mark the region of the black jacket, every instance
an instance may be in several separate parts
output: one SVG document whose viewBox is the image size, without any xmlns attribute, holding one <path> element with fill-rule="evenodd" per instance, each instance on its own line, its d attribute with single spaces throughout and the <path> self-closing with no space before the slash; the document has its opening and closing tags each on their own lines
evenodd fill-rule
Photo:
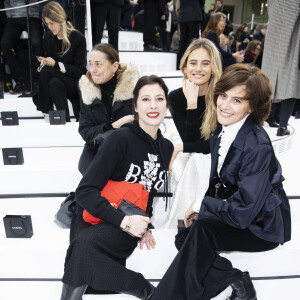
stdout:
<svg viewBox="0 0 300 300">
<path fill-rule="evenodd" d="M 221 56 L 222 62 L 223 70 L 228 66 L 233 64 L 237 62 L 230 52 L 226 52 L 225 49 L 224 51 L 220 45 L 217 34 L 216 33 L 211 31 L 204 37 L 206 38 L 213 42 L 219 51 Z"/>
<path fill-rule="evenodd" d="M 73 30 L 70 34 L 69 39 L 71 46 L 67 53 L 62 56 L 58 55 L 62 50 L 62 41 L 57 38 L 57 36 L 53 35 L 51 31 L 48 31 L 45 35 L 44 39 L 44 43 L 45 53 L 46 57 L 52 57 L 56 62 L 55 67 L 59 68 L 58 62 L 63 62 L 66 72 L 65 74 L 77 80 L 86 72 L 87 57 L 86 42 L 85 38 L 78 30 Z"/>
<path fill-rule="evenodd" d="M 147 213 L 152 217 L 152 204 L 154 195 L 164 182 L 164 177 L 170 161 L 173 151 L 173 146 L 171 142 L 163 137 L 159 130 L 157 140 L 153 139 L 138 126 L 133 124 L 125 124 L 123 127 L 113 132 L 104 142 L 87 171 L 83 177 L 76 191 L 76 200 L 80 207 L 85 209 L 94 216 L 119 227 L 125 215 L 113 207 L 106 198 L 100 196 L 100 192 L 109 180 L 118 181 L 126 181 L 130 183 L 139 183 L 143 184 L 144 188 L 149 191 L 149 200 L 147 208 Z"/>
<path fill-rule="evenodd" d="M 180 6 L 178 20 L 179 23 L 184 23 L 198 21 L 198 22 L 202 22 L 204 18 L 204 6 L 205 0 L 183 0 L 185 1 L 180 1 Z"/>
<path fill-rule="evenodd" d="M 210 196 L 206 195 L 201 204 L 199 218 L 212 218 L 223 221 L 227 224 L 236 228 L 244 229 L 248 228 L 253 234 L 260 238 L 271 242 L 282 243 L 289 241 L 291 237 L 291 223 L 289 202 L 283 189 L 282 182 L 284 179 L 281 174 L 281 167 L 275 156 L 271 142 L 267 134 L 263 128 L 255 123 L 251 116 L 249 116 L 239 131 L 235 139 L 230 147 L 220 172 L 220 178 L 222 183 L 228 188 L 235 190 L 231 196 L 226 197 L 226 201 Z M 218 152 L 220 140 L 218 137 L 223 127 L 219 126 L 210 140 L 212 164 L 211 169 L 209 194 L 214 187 L 212 185 L 217 174 L 218 156 Z"/>
<path fill-rule="evenodd" d="M 79 162 L 79 171 L 83 174 L 92 160 L 98 150 L 98 146 L 94 145 L 94 141 L 98 134 L 111 130 L 113 131 L 111 124 L 122 117 L 133 113 L 132 101 L 133 95 L 133 90 L 140 75 L 138 69 L 133 65 L 121 65 L 122 73 L 117 83 L 113 96 L 112 116 L 110 120 L 105 107 L 101 100 L 102 96 L 100 88 L 90 81 L 88 77 L 85 75 L 80 79 L 79 84 L 81 95 L 81 108 L 79 120 L 79 132 L 86 143 Z"/>
<path fill-rule="evenodd" d="M 182 88 L 180 88 L 173 91 L 169 94 L 170 111 L 172 115 L 175 125 L 183 142 L 184 152 L 195 152 L 207 154 L 210 153 L 209 141 L 204 141 L 201 137 L 200 128 L 202 124 L 204 114 L 206 109 L 205 98 L 204 96 L 198 97 L 197 109 L 187 110 L 187 101 L 184 95 Z"/>
</svg>

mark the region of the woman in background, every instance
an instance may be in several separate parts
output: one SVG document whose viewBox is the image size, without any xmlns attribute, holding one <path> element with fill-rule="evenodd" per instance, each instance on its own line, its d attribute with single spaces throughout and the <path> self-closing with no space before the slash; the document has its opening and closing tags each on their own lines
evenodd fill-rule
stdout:
<svg viewBox="0 0 300 300">
<path fill-rule="evenodd" d="M 41 64 L 40 68 L 39 85 L 39 89 L 38 94 L 33 97 L 34 102 L 39 110 L 45 115 L 45 120 L 49 119 L 49 111 L 52 111 L 54 104 L 57 110 L 64 110 L 66 114 L 66 121 L 70 121 L 70 117 L 67 99 L 71 100 L 76 121 L 79 117 L 80 103 L 78 89 L 78 80 L 84 73 L 86 69 L 86 42 L 85 38 L 79 31 L 75 30 L 73 26 L 67 19 L 66 13 L 60 4 L 55 1 L 51 1 L 44 6 L 42 14 L 43 23 L 50 29 L 45 35 L 44 39 L 45 57 L 37 57 Z"/>
<path fill-rule="evenodd" d="M 224 69 L 228 66 L 237 62 L 243 62 L 243 57 L 239 51 L 236 52 L 232 54 L 228 52 L 224 51 L 220 45 L 220 34 L 223 33 L 224 29 L 226 25 L 226 16 L 222 13 L 218 12 L 211 16 L 205 29 L 202 35 L 202 37 L 204 37 L 208 39 L 213 42 L 221 54 L 222 60 L 223 69 Z"/>
</svg>

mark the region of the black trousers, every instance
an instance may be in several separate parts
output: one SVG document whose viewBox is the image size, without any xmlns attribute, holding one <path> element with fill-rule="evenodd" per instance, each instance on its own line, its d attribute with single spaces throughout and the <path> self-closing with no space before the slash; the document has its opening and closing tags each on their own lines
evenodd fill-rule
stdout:
<svg viewBox="0 0 300 300">
<path fill-rule="evenodd" d="M 276 118 L 276 115 L 279 116 L 279 123 L 281 127 L 287 127 L 288 122 L 291 115 L 293 111 L 294 106 L 296 102 L 296 99 L 294 98 L 288 98 L 290 99 L 286 99 L 278 103 L 272 103 L 271 110 L 269 118 L 270 119 Z"/>
<path fill-rule="evenodd" d="M 144 0 L 143 2 L 144 14 L 144 18 L 143 37 L 144 45 L 151 44 L 153 44 L 153 39 L 156 32 L 155 27 L 156 18 L 157 14 L 157 2 L 154 0 Z"/>
<path fill-rule="evenodd" d="M 86 8 L 85 1 L 81 0 L 74 0 L 72 1 L 73 11 L 73 21 L 74 27 L 78 30 L 84 35 L 85 35 L 85 22 Z"/>
<path fill-rule="evenodd" d="M 13 50 L 17 47 L 22 31 L 27 30 L 27 23 L 26 18 L 8 18 L 5 26 L 3 35 L 0 42 L 0 47 L 3 52 L 4 57 L 11 70 L 12 77 L 16 82 L 20 82 L 24 83 L 24 79 L 17 59 L 15 55 Z M 31 18 L 29 22 L 30 26 L 30 32 L 32 52 L 32 63 L 33 73 L 37 74 L 36 69 L 39 64 L 35 56 L 43 56 L 43 52 L 44 53 L 42 44 L 43 30 L 41 21 L 39 19 Z"/>
<path fill-rule="evenodd" d="M 92 33 L 93 45 L 101 42 L 105 22 L 106 22 L 108 31 L 108 43 L 112 45 L 118 51 L 118 42 L 119 30 L 121 19 L 121 6 L 118 6 L 112 3 L 112 1 L 107 1 L 107 3 L 99 3 L 91 1 L 91 9 Z"/>
<path fill-rule="evenodd" d="M 72 219 L 70 237 L 70 245 L 67 252 L 64 271 L 63 282 L 75 287 L 84 285 L 88 285 L 97 291 L 107 291 L 125 293 L 128 291 L 143 289 L 147 282 L 143 275 L 125 268 L 125 264 L 126 258 L 130 256 L 136 247 L 138 238 L 133 237 L 115 226 L 108 223 L 100 223 L 96 225 L 91 225 L 87 223 L 82 219 L 82 215 L 75 215 Z"/>
<path fill-rule="evenodd" d="M 179 66 L 181 58 L 191 42 L 194 38 L 199 38 L 199 34 L 200 22 L 198 21 L 193 21 L 195 22 L 190 22 L 180 23 L 180 38 L 179 45 L 178 62 L 178 66 Z"/>
<path fill-rule="evenodd" d="M 57 110 L 64 110 L 66 113 L 66 120 L 70 122 L 70 117 L 67 100 L 69 99 L 72 103 L 74 114 L 77 120 L 79 119 L 80 103 L 79 93 L 77 85 L 77 80 L 66 75 L 62 73 L 58 70 L 50 66 L 46 66 L 41 69 L 39 80 L 39 89 L 37 97 L 34 97 L 34 101 L 37 107 L 37 110 L 41 111 L 44 113 L 49 113 L 50 110 L 53 110 L 53 104 L 55 104 Z"/>
<path fill-rule="evenodd" d="M 231 227 L 224 223 L 216 220 L 206 219 L 195 221 L 190 229 L 186 229 L 176 237 L 176 245 L 180 250 L 157 287 L 154 296 L 154 300 L 207 300 L 213 298 L 233 282 L 239 279 L 242 275 L 242 271 L 233 268 L 231 262 L 225 258 L 218 255 L 217 251 L 238 251 L 257 252 L 270 250 L 278 246 L 278 243 L 269 242 L 261 239 L 252 234 L 248 229 L 243 230 Z"/>
</svg>

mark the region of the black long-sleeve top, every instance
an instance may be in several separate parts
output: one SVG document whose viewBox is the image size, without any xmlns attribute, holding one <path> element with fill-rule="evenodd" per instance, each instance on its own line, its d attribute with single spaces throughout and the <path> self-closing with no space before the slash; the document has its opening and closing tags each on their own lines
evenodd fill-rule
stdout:
<svg viewBox="0 0 300 300">
<path fill-rule="evenodd" d="M 204 115 L 206 108 L 205 100 L 205 96 L 198 96 L 197 109 L 187 109 L 187 101 L 184 95 L 182 88 L 180 88 L 173 91 L 169 93 L 170 110 L 176 127 L 183 142 L 183 146 L 184 152 L 194 152 L 207 154 L 211 152 L 210 151 L 209 140 L 202 140 L 201 135 L 200 128 L 202 124 Z"/>
<path fill-rule="evenodd" d="M 125 124 L 122 128 L 115 130 L 105 141 L 96 155 L 83 177 L 76 191 L 76 201 L 79 205 L 76 213 L 79 214 L 85 209 L 94 216 L 99 218 L 116 226 L 120 226 L 125 214 L 114 208 L 106 198 L 101 196 L 101 191 L 109 180 L 118 181 L 126 181 L 130 183 L 139 183 L 143 184 L 144 188 L 149 191 L 149 199 L 147 207 L 147 212 L 151 217 L 152 213 L 152 204 L 154 195 L 164 182 L 164 177 L 170 161 L 173 151 L 173 146 L 171 142 L 163 137 L 158 130 L 158 136 L 156 140 L 152 138 L 138 126 L 133 124 Z"/>
<path fill-rule="evenodd" d="M 54 67 L 61 70 L 59 62 L 63 63 L 65 70 L 65 74 L 77 80 L 86 72 L 87 57 L 86 42 L 85 38 L 78 30 L 73 30 L 70 34 L 69 39 L 71 46 L 69 50 L 62 56 L 58 55 L 62 52 L 62 40 L 58 39 L 57 36 L 53 35 L 51 31 L 49 31 L 45 34 L 44 41 L 44 45 L 46 57 L 52 57 L 56 62 Z"/>
</svg>

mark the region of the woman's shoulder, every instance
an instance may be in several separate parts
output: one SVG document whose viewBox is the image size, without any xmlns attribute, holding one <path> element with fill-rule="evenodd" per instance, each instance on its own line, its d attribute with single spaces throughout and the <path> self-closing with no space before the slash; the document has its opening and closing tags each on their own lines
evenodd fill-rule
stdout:
<svg viewBox="0 0 300 300">
<path fill-rule="evenodd" d="M 174 103 L 175 103 L 180 100 L 185 99 L 185 98 L 182 87 L 179 88 L 174 90 L 170 92 L 168 96 L 171 104 Z"/>
<path fill-rule="evenodd" d="M 70 35 L 70 39 L 76 40 L 80 39 L 78 40 L 85 40 L 85 36 L 79 31 L 75 29 L 71 31 Z"/>
<path fill-rule="evenodd" d="M 88 105 L 92 104 L 95 99 L 101 99 L 101 95 L 100 90 L 97 86 L 92 83 L 86 75 L 82 75 L 79 81 L 79 88 L 81 93 L 81 97 L 84 104 Z"/>
</svg>

